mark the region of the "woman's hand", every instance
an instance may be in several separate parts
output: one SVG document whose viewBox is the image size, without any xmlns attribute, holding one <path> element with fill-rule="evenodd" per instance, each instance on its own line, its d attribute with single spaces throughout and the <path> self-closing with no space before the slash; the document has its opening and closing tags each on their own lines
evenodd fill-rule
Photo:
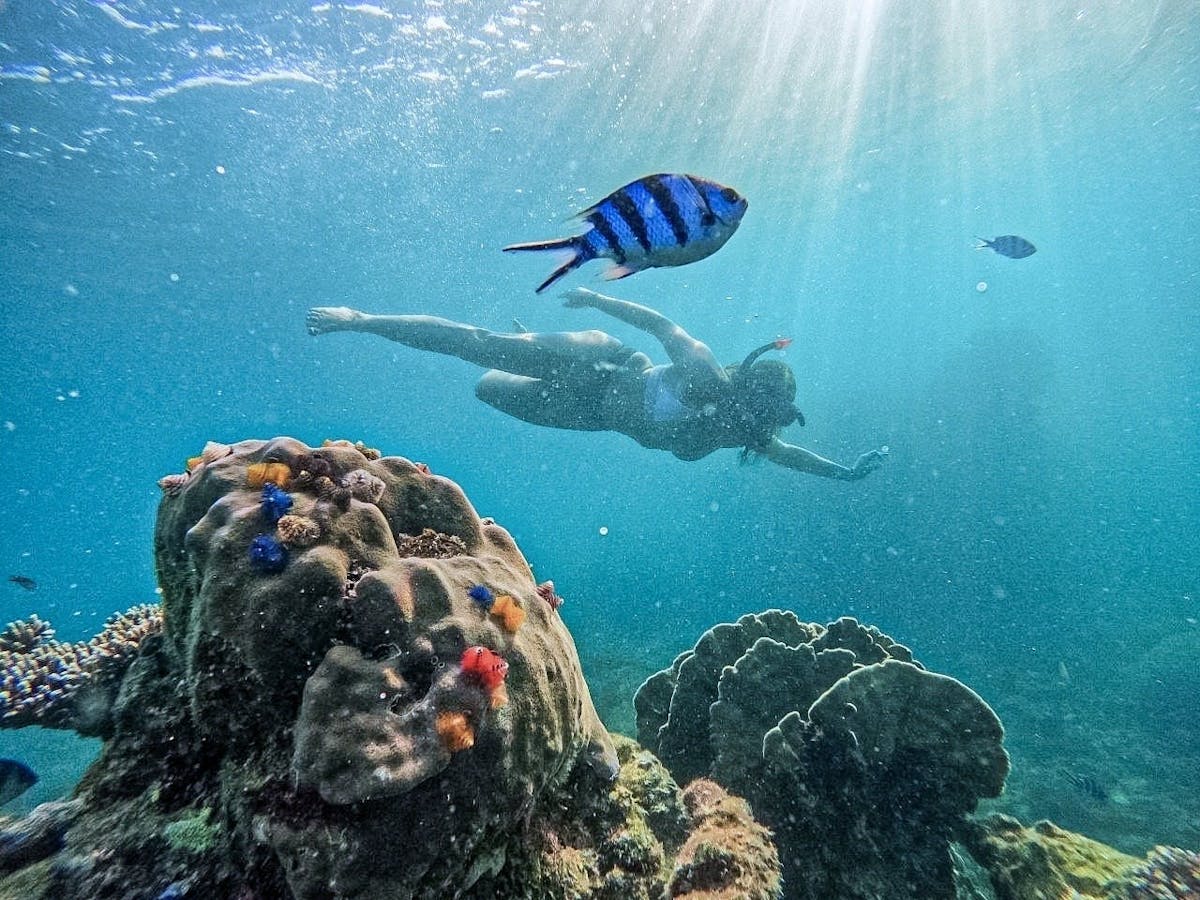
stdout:
<svg viewBox="0 0 1200 900">
<path fill-rule="evenodd" d="M 858 480 L 864 478 L 883 464 L 889 453 L 889 448 L 885 446 L 878 450 L 874 450 L 860 455 L 851 470 L 848 480 Z"/>
</svg>

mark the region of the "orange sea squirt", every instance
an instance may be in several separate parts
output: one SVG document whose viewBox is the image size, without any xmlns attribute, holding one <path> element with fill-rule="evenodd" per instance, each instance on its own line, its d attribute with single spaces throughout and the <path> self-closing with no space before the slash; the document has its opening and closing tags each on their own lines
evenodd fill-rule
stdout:
<svg viewBox="0 0 1200 900">
<path fill-rule="evenodd" d="M 278 462 L 259 462 L 247 467 L 247 483 L 252 488 L 261 488 L 266 482 L 271 482 L 280 487 L 285 487 L 291 476 L 291 470 L 286 464 Z"/>
<path fill-rule="evenodd" d="M 489 613 L 498 619 L 504 628 L 510 633 L 514 633 L 519 629 L 526 619 L 526 611 L 518 605 L 514 598 L 509 595 L 497 595 Z"/>
<path fill-rule="evenodd" d="M 465 714 L 461 712 L 443 712 L 436 717 L 436 731 L 444 747 L 452 753 L 456 753 L 471 748 L 476 740 L 474 730 Z"/>
</svg>

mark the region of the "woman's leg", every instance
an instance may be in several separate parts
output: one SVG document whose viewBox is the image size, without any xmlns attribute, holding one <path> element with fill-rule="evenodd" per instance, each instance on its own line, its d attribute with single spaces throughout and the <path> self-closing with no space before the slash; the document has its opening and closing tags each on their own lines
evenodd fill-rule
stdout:
<svg viewBox="0 0 1200 900">
<path fill-rule="evenodd" d="M 593 386 L 570 382 L 527 377 L 491 369 L 477 383 L 475 391 L 477 398 L 498 410 L 528 423 L 562 429 L 589 431 L 605 430 L 611 427 L 606 405 Z"/>
<path fill-rule="evenodd" d="M 308 311 L 307 324 L 309 334 L 318 335 L 336 331 L 371 333 L 414 348 L 453 356 L 484 367 L 536 378 L 562 377 L 571 368 L 582 365 L 590 368 L 604 364 L 623 365 L 631 355 L 616 338 L 597 330 L 554 333 L 501 333 L 436 317 L 420 315 L 372 315 L 345 307 L 318 307 Z"/>
</svg>

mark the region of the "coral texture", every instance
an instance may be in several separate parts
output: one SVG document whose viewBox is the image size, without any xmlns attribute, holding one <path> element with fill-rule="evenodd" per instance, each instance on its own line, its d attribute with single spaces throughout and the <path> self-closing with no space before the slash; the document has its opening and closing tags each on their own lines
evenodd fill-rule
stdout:
<svg viewBox="0 0 1200 900">
<path fill-rule="evenodd" d="M 1200 897 L 1200 853 L 1177 848 L 1160 846 L 1153 849 L 1145 862 L 1140 864 L 1127 874 L 1122 896 L 1113 900 L 1187 900 Z"/>
<path fill-rule="evenodd" d="M 1200 854 L 1158 846 L 1143 861 L 1043 820 L 1027 827 L 1007 815 L 992 815 L 963 829 L 963 843 L 987 873 L 998 900 L 1038 900 L 1068 898 L 1075 900 L 1193 900 L 1200 897 Z"/>
<path fill-rule="evenodd" d="M 845 617 L 827 626 L 800 622 L 792 613 L 770 610 L 710 629 L 695 646 L 641 686 L 635 699 L 639 741 L 659 753 L 677 780 L 708 776 L 749 800 L 757 817 L 774 830 L 784 867 L 787 898 L 906 898 L 936 900 L 955 896 L 949 844 L 956 829 L 981 798 L 999 795 L 1008 771 L 1002 728 L 993 711 L 975 694 L 956 680 L 925 671 L 905 648 L 877 630 Z"/>
<path fill-rule="evenodd" d="M 161 607 L 149 604 L 136 606 L 110 617 L 101 632 L 88 641 L 70 643 L 53 640 L 54 630 L 34 614 L 30 619 L 10 623 L 0 635 L 0 728 L 18 728 L 30 725 L 71 730 L 90 736 L 107 736 L 112 729 L 111 710 L 120 681 L 144 640 L 162 631 L 163 623 Z"/>
<path fill-rule="evenodd" d="M 526 840 L 514 849 L 503 869 L 478 881 L 470 896 L 511 900 L 662 900 L 668 896 L 700 900 L 771 900 L 780 880 L 778 857 L 766 830 L 754 822 L 745 803 L 709 781 L 707 790 L 690 788 L 683 794 L 657 758 L 626 738 L 614 738 L 621 767 L 615 780 L 602 779 L 594 769 L 578 767 L 558 793 L 558 802 L 532 821 Z"/>
<path fill-rule="evenodd" d="M 505 529 L 479 517 L 457 485 L 401 457 L 376 458 L 346 441 L 315 449 L 289 438 L 224 445 L 191 461 L 187 481 L 160 500 L 154 555 L 162 594 L 163 634 L 144 639 L 107 707 L 110 739 L 77 790 L 84 807 L 50 869 L 50 896 L 65 898 L 189 896 L 200 885 L 206 897 L 389 898 L 453 896 L 504 870 L 504 860 L 518 854 L 544 804 L 561 805 L 564 780 L 584 769 L 605 786 L 616 768 L 615 748 L 593 709 L 569 631 L 540 596 L 529 566 Z M 250 548 L 282 540 L 278 525 L 293 516 L 318 526 L 267 567 Z M 515 628 L 480 608 L 467 593 L 477 583 L 508 597 L 524 622 Z M 60 704 L 6 704 L 10 724 L 31 724 L 70 710 Z M 286 469 L 291 508 L 263 507 L 263 484 L 281 484 Z M 484 672 L 463 671 L 464 651 L 477 648 Z M 13 630 L 10 644 L 28 643 L 36 625 Z M 30 652 L 2 651 L 22 659 L 45 648 L 44 633 Z"/>
<path fill-rule="evenodd" d="M 781 896 L 781 873 L 777 851 L 766 828 L 755 822 L 747 802 L 729 794 L 715 782 L 698 778 L 685 789 L 683 799 L 692 819 L 693 828 L 679 854 L 668 887 L 668 896 L 696 900 L 773 900 Z"/>
</svg>

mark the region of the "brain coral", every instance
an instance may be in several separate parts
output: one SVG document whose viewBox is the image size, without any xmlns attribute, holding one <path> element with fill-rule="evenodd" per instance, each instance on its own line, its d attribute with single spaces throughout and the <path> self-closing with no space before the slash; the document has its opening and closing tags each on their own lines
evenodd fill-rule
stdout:
<svg viewBox="0 0 1200 900">
<path fill-rule="evenodd" d="M 770 610 L 712 628 L 668 669 L 649 678 L 636 695 L 639 741 L 657 751 L 679 781 L 706 775 L 751 801 L 755 815 L 774 829 L 784 869 L 785 895 L 790 898 L 886 898 L 932 900 L 955 896 L 949 842 L 956 827 L 981 798 L 999 795 L 1008 771 L 1002 728 L 994 713 L 977 695 L 955 680 L 923 670 L 909 650 L 873 628 L 845 617 L 827 626 L 799 622 L 793 613 Z"/>
<path fill-rule="evenodd" d="M 541 599 L 530 567 L 504 528 L 479 517 L 457 484 L 407 460 L 370 453 L 345 441 L 314 449 L 290 438 L 236 443 L 192 460 L 187 477 L 161 498 L 155 534 L 155 559 L 162 596 L 162 636 L 146 643 L 125 671 L 112 708 L 112 737 L 78 790 L 86 805 L 54 870 L 53 897 L 155 897 L 174 884 L 203 884 L 208 898 L 244 896 L 392 898 L 450 896 L 500 867 L 539 807 L 581 762 L 604 783 L 616 770 L 615 748 L 593 709 L 571 636 L 553 608 Z M 261 473 L 269 467 L 290 471 L 291 515 L 314 523 L 277 572 L 253 567 L 248 549 L 261 535 L 279 539 L 278 524 L 262 510 Z M 216 824 L 211 849 L 190 855 L 161 838 L 169 825 L 209 810 Z M 468 647 L 483 647 L 507 663 L 502 686 L 464 676 L 459 663 Z M 525 621 L 514 631 L 479 607 L 467 593 L 477 583 L 510 597 Z M 45 639 L 35 623 L 6 635 L 10 655 Z"/>
</svg>

